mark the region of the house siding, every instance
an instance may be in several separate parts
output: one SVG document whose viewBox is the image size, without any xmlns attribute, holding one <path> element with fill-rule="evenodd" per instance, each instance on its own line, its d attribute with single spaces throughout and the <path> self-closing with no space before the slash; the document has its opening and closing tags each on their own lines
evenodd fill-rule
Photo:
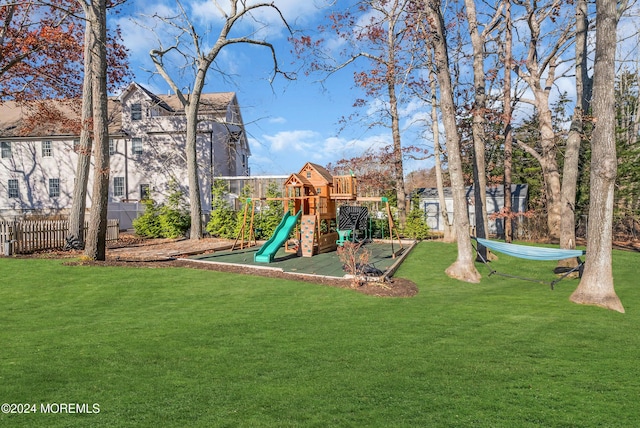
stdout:
<svg viewBox="0 0 640 428">
<path fill-rule="evenodd" d="M 118 116 L 115 121 L 118 127 L 110 126 L 113 152 L 110 157 L 109 218 L 118 218 L 114 213 L 119 210 L 118 204 L 135 203 L 141 201 L 141 185 L 148 185 L 151 198 L 160 203 L 165 202 L 173 180 L 188 197 L 188 181 L 186 160 L 184 153 L 186 134 L 186 119 L 174 96 L 157 97 L 135 83 L 129 86 L 118 99 L 110 102 L 117 104 Z M 7 219 L 33 214 L 67 214 L 71 206 L 78 155 L 73 148 L 79 136 L 11 136 L 11 129 L 16 128 L 15 123 L 3 123 L 0 113 L 0 141 L 11 144 L 11 157 L 0 158 L 0 218 Z M 219 104 L 201 114 L 197 137 L 197 157 L 201 200 L 204 216 L 210 214 L 212 178 L 216 176 L 249 175 L 248 161 L 250 152 L 236 97 L 232 94 L 206 94 Z M 60 183 L 60 196 L 49 197 L 49 178 L 58 178 Z M 18 198 L 9 198 L 9 181 L 18 179 Z M 116 177 L 124 182 L 122 195 L 114 195 L 114 181 Z M 51 141 L 51 156 L 43 156 L 42 141 Z M 140 120 L 132 120 L 132 105 L 140 104 Z M 91 171 L 88 185 L 87 210 L 90 206 L 93 175 Z M 141 151 L 134 151 L 134 139 L 141 139 Z"/>
</svg>

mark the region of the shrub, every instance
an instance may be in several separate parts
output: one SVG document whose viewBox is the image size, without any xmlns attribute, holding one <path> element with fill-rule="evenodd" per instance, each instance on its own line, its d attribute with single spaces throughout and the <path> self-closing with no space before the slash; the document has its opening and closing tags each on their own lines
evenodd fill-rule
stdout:
<svg viewBox="0 0 640 428">
<path fill-rule="evenodd" d="M 368 264 L 372 253 L 366 249 L 361 249 L 362 244 L 357 244 L 349 241 L 345 241 L 342 247 L 338 247 L 337 252 L 339 259 L 343 263 L 343 267 L 347 273 L 353 276 L 351 280 L 351 285 L 354 289 L 360 286 L 366 281 L 366 276 L 364 276 L 364 269 Z"/>
<path fill-rule="evenodd" d="M 412 207 L 407 217 L 406 223 L 403 232 L 403 236 L 415 239 L 426 239 L 429 235 L 429 228 L 424 217 L 424 213 L 420 210 L 418 197 L 416 195 L 412 200 Z"/>
<path fill-rule="evenodd" d="M 151 238 L 176 238 L 184 235 L 190 226 L 190 216 L 185 206 L 183 195 L 175 183 L 171 181 L 170 186 L 170 192 L 167 203 L 158 205 L 152 200 L 148 199 L 143 202 L 145 206 L 145 213 L 141 216 L 133 221 L 133 225 L 136 232 L 139 236 Z"/>
<path fill-rule="evenodd" d="M 215 180 L 212 189 L 212 211 L 210 219 L 206 227 L 206 229 L 211 236 L 223 238 L 234 238 L 236 235 L 236 227 L 237 223 L 236 214 L 231 208 L 225 198 L 228 193 L 225 180 Z"/>
<path fill-rule="evenodd" d="M 271 237 L 282 219 L 284 214 L 283 201 L 267 201 L 267 204 L 262 206 L 254 221 L 257 239 L 267 239 Z M 281 198 L 282 194 L 278 184 L 272 181 L 268 186 L 266 192 L 266 197 L 271 198 Z"/>
<path fill-rule="evenodd" d="M 133 226 L 137 235 L 149 238 L 153 238 L 161 236 L 162 227 L 159 218 L 159 208 L 154 201 L 150 199 L 147 199 L 142 202 L 145 206 L 145 211 L 143 215 L 133 220 Z"/>
</svg>

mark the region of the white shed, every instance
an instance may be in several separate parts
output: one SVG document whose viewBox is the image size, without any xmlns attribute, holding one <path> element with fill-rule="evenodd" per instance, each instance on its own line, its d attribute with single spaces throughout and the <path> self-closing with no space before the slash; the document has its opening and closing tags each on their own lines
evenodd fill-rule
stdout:
<svg viewBox="0 0 640 428">
<path fill-rule="evenodd" d="M 436 188 L 422 188 L 416 189 L 419 199 L 420 206 L 424 213 L 425 219 L 432 231 L 444 231 L 444 221 L 442 217 L 438 195 Z M 523 212 L 527 211 L 528 201 L 528 184 L 512 184 L 511 188 L 512 198 L 512 212 Z M 487 208 L 487 213 L 490 214 L 500 212 L 504 205 L 504 195 L 503 186 L 488 186 L 486 190 Z M 473 203 L 473 186 L 466 186 L 465 191 L 469 215 L 470 225 L 475 228 L 475 217 Z M 489 234 L 501 236 L 504 232 L 503 219 L 490 220 L 489 221 Z M 444 192 L 445 204 L 449 217 L 453 219 L 453 201 L 452 192 L 450 187 L 445 187 Z"/>
</svg>

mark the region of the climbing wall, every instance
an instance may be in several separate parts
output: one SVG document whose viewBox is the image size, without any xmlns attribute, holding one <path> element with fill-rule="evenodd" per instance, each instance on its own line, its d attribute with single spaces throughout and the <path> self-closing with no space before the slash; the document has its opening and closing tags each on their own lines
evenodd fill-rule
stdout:
<svg viewBox="0 0 640 428">
<path fill-rule="evenodd" d="M 303 257 L 309 257 L 313 256 L 314 244 L 314 237 L 316 225 L 316 215 L 304 215 L 301 219 L 301 252 Z"/>
</svg>

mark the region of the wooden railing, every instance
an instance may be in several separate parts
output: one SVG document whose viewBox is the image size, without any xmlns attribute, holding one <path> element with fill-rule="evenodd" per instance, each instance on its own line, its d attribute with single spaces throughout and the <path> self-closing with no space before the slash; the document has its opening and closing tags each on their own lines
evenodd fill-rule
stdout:
<svg viewBox="0 0 640 428">
<path fill-rule="evenodd" d="M 356 178 L 352 176 L 348 175 L 349 176 L 333 176 L 333 187 L 332 191 L 331 198 L 336 199 L 351 199 L 355 198 L 357 194 L 356 184 Z"/>
<path fill-rule="evenodd" d="M 0 245 L 11 241 L 13 253 L 22 254 L 37 251 L 63 248 L 65 246 L 68 233 L 68 220 L 21 220 L 19 221 L 0 221 Z M 107 222 L 107 241 L 114 241 L 118 239 L 119 233 L 119 220 L 110 218 Z M 85 222 L 84 233 L 85 240 L 88 229 L 88 222 Z"/>
</svg>

